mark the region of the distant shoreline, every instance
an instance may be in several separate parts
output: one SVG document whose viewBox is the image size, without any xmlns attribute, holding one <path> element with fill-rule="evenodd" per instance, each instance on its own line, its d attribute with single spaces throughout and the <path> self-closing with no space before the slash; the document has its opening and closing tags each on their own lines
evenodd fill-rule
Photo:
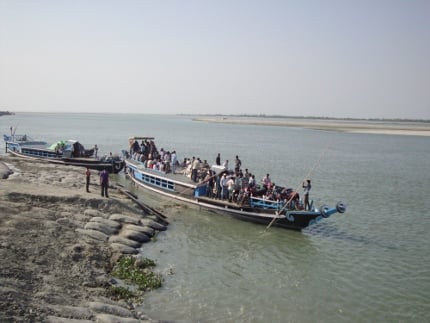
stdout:
<svg viewBox="0 0 430 323">
<path fill-rule="evenodd" d="M 9 115 L 14 115 L 14 113 L 7 111 L 0 111 L 0 116 Z"/>
<path fill-rule="evenodd" d="M 430 136 L 430 123 L 424 121 L 370 120 L 347 119 L 311 118 L 278 118 L 238 116 L 213 116 L 203 117 L 194 117 L 192 121 L 230 124 L 251 125 L 276 126 L 295 127 L 315 130 L 370 134 L 402 135 L 425 136 Z"/>
</svg>

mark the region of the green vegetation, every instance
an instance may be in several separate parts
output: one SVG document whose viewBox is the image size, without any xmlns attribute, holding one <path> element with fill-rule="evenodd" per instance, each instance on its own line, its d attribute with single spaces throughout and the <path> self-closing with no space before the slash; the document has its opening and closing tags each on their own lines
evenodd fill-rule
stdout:
<svg viewBox="0 0 430 323">
<path fill-rule="evenodd" d="M 110 286 L 108 290 L 107 291 L 107 296 L 115 300 L 126 299 L 131 299 L 136 298 L 139 296 L 138 294 L 133 292 L 127 288 L 126 287 L 116 286 Z"/>
<path fill-rule="evenodd" d="M 160 274 L 156 274 L 150 269 L 156 265 L 154 261 L 147 258 L 137 258 L 129 256 L 125 256 L 120 259 L 111 272 L 112 276 L 113 276 L 126 281 L 126 282 L 137 286 L 138 291 L 146 291 L 158 288 L 162 286 L 162 278 Z M 117 299 L 128 299 L 138 297 L 139 292 L 136 293 L 125 287 L 119 287 L 113 286 L 108 290 L 108 295 Z"/>
</svg>

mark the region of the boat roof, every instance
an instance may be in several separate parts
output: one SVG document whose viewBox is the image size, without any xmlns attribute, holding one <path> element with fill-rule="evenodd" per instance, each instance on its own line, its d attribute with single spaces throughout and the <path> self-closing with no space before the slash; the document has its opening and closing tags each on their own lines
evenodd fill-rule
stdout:
<svg viewBox="0 0 430 323">
<path fill-rule="evenodd" d="M 136 140 L 154 140 L 155 138 L 156 137 L 142 136 L 136 136 L 128 138 L 131 140 L 131 139 Z"/>
</svg>

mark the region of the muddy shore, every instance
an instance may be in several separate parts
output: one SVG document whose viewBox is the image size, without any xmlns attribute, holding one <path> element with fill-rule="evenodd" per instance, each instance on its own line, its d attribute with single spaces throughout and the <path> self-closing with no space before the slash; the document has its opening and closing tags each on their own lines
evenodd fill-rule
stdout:
<svg viewBox="0 0 430 323">
<path fill-rule="evenodd" d="M 1 155 L 0 160 L 0 307 L 0 322 L 153 322 L 147 315 L 134 310 L 139 303 L 112 299 L 107 292 L 108 288 L 118 282 L 110 274 L 111 269 L 122 255 L 134 255 L 142 248 L 144 243 L 152 243 L 150 238 L 166 227 L 153 228 L 157 220 L 143 215 L 142 211 L 132 201 L 115 189 L 109 189 L 110 198 L 101 197 L 98 182 L 97 172 L 93 171 L 90 189 L 91 193 L 85 192 L 85 183 L 84 168 L 23 161 Z M 9 167 L 16 170 L 10 175 Z"/>
</svg>

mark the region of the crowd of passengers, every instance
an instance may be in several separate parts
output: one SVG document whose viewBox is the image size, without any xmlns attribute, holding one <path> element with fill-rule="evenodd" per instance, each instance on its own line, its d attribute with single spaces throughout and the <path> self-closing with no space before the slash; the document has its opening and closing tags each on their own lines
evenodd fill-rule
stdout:
<svg viewBox="0 0 430 323">
<path fill-rule="evenodd" d="M 242 205 L 249 203 L 249 197 L 251 196 L 264 198 L 266 200 L 278 201 L 288 203 L 287 207 L 290 209 L 303 209 L 303 204 L 300 200 L 298 193 L 289 188 L 281 187 L 274 184 L 268 173 L 261 181 L 261 183 L 257 183 L 254 175 L 246 168 L 244 172 L 241 167 L 242 163 L 237 155 L 234 161 L 234 170 L 229 168 L 229 161 L 225 160 L 222 164 L 220 154 L 217 155 L 215 162 L 218 173 L 214 171 L 206 160 L 202 160 L 198 157 L 186 158 L 181 162 L 178 161 L 176 151 L 167 151 L 162 148 L 158 151 L 155 143 L 151 140 L 144 140 L 139 144 L 137 140 L 130 144 L 130 154 L 132 159 L 142 162 L 145 167 L 166 173 L 181 174 L 190 178 L 193 182 L 207 185 L 206 193 L 207 197 L 217 199 L 238 203 Z"/>
<path fill-rule="evenodd" d="M 144 167 L 149 168 L 166 173 L 176 173 L 176 169 L 179 165 L 177 158 L 176 151 L 165 151 L 162 147 L 159 152 L 155 144 L 152 140 L 142 140 L 140 144 L 136 139 L 135 141 L 130 143 L 130 149 L 129 153 L 132 159 L 139 161 L 143 163 Z"/>
</svg>

